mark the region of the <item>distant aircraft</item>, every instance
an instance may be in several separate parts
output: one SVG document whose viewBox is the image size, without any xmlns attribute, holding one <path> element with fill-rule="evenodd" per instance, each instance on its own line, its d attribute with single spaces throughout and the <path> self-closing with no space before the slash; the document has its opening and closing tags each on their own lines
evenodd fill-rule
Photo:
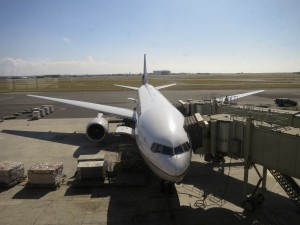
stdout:
<svg viewBox="0 0 300 225">
<path fill-rule="evenodd" d="M 101 112 L 97 117 L 91 120 L 87 126 L 86 131 L 88 138 L 94 141 L 101 141 L 105 136 L 108 130 L 108 123 L 103 117 L 103 113 L 119 116 L 130 121 L 135 125 L 131 128 L 127 126 L 127 133 L 131 133 L 135 138 L 141 154 L 147 165 L 162 179 L 164 184 L 180 181 L 186 174 L 190 165 L 192 153 L 190 141 L 187 133 L 184 128 L 185 117 L 158 91 L 176 84 L 171 84 L 154 87 L 148 83 L 148 78 L 146 66 L 146 55 L 144 55 L 144 71 L 142 77 L 142 85 L 139 87 L 135 87 L 120 85 L 115 85 L 122 87 L 138 91 L 138 99 L 130 99 L 136 101 L 136 106 L 134 110 L 98 104 L 86 102 L 56 98 L 33 95 L 28 96 L 40 98 L 73 105 L 91 109 Z M 233 96 L 237 98 L 261 92 L 261 90 L 238 95 Z M 217 101 L 224 101 L 222 98 Z"/>
</svg>

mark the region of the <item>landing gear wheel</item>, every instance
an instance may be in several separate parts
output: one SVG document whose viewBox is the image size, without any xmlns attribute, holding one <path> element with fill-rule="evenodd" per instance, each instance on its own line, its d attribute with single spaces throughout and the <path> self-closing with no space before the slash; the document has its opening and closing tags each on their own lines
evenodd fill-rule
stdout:
<svg viewBox="0 0 300 225">
<path fill-rule="evenodd" d="M 253 212 L 255 208 L 255 206 L 253 202 L 254 201 L 252 201 L 249 199 L 245 200 L 243 203 L 243 207 L 246 211 L 251 212 Z"/>
<path fill-rule="evenodd" d="M 256 200 L 258 204 L 262 204 L 264 202 L 265 198 L 263 194 L 257 194 L 256 199 Z"/>
<path fill-rule="evenodd" d="M 170 183 L 172 182 L 162 180 L 160 184 L 161 190 L 162 193 L 165 194 L 172 194 L 173 192 L 173 183 Z"/>
</svg>

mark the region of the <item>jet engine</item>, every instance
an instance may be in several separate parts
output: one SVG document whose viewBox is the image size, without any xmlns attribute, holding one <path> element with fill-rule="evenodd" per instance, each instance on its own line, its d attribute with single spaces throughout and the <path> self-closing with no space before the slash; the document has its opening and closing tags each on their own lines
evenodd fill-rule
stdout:
<svg viewBox="0 0 300 225">
<path fill-rule="evenodd" d="M 89 139 L 93 141 L 100 141 L 104 139 L 108 130 L 108 121 L 103 118 L 103 114 L 98 114 L 98 117 L 91 119 L 86 128 L 86 134 Z"/>
</svg>

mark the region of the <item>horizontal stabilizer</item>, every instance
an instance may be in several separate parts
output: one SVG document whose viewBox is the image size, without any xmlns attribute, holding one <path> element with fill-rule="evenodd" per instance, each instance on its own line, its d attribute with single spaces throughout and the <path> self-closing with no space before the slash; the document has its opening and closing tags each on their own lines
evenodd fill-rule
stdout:
<svg viewBox="0 0 300 225">
<path fill-rule="evenodd" d="M 137 87 L 127 86 L 123 85 L 113 84 L 116 86 L 125 88 L 133 90 L 139 90 L 139 88 Z"/>
<path fill-rule="evenodd" d="M 171 84 L 165 85 L 154 87 L 158 90 L 169 87 L 176 85 L 176 83 Z"/>
</svg>

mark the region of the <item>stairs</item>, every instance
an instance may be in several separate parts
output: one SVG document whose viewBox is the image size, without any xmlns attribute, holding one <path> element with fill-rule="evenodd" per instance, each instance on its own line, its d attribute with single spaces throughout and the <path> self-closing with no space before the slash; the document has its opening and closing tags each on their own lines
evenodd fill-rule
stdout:
<svg viewBox="0 0 300 225">
<path fill-rule="evenodd" d="M 274 170 L 269 169 L 270 172 L 285 191 L 291 200 L 293 200 L 296 204 L 300 204 L 300 189 L 299 185 L 295 182 L 293 178 L 284 174 L 282 174 Z"/>
</svg>

